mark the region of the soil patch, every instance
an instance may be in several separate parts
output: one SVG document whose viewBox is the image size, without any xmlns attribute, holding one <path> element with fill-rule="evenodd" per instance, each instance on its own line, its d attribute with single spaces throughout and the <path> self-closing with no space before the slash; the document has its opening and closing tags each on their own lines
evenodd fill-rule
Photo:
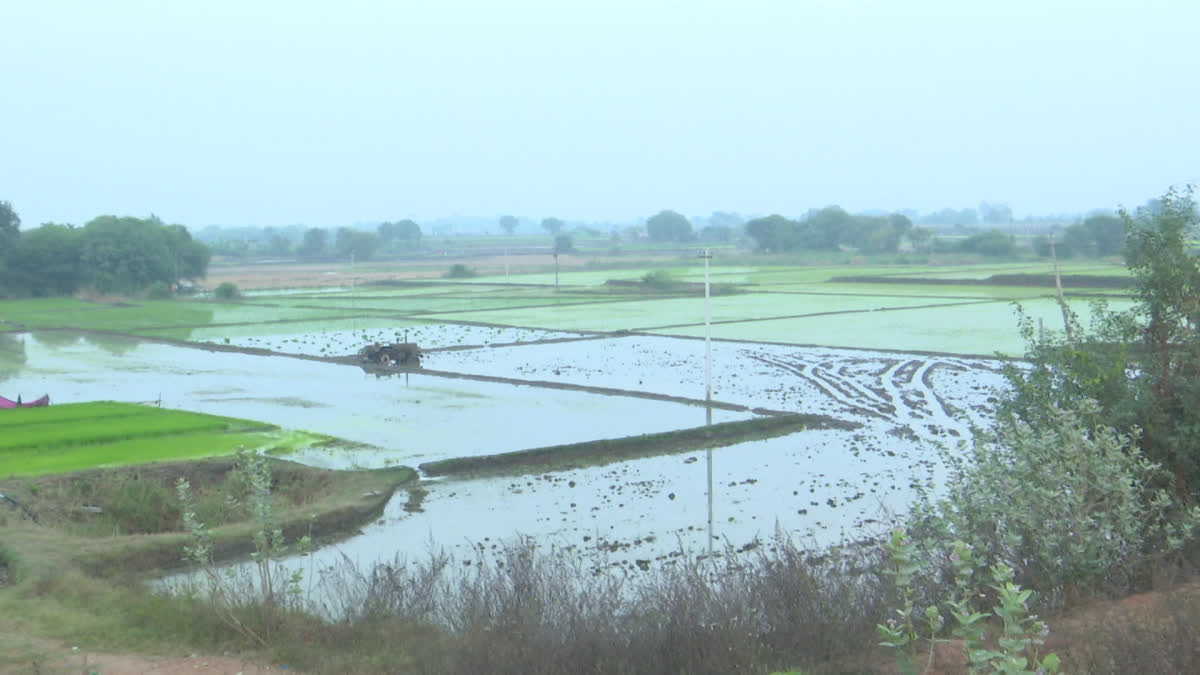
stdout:
<svg viewBox="0 0 1200 675">
<path fill-rule="evenodd" d="M 1038 287 L 1055 288 L 1055 276 L 1047 274 L 998 274 L 983 279 L 963 278 L 893 276 L 844 276 L 831 278 L 829 283 L 911 284 L 930 285 L 956 285 Z M 1134 281 L 1131 277 L 1088 275 L 1061 275 L 1061 282 L 1064 287 L 1079 288 L 1094 288 L 1125 289 L 1133 287 Z"/>
<path fill-rule="evenodd" d="M 531 449 L 485 456 L 457 458 L 421 464 L 420 469 L 430 476 L 470 474 L 529 473 L 536 471 L 573 469 L 588 465 L 605 464 L 644 456 L 678 453 L 791 434 L 802 430 L 826 428 L 855 429 L 861 425 L 822 415 L 790 414 L 757 419 L 723 423 L 676 431 Z"/>
</svg>

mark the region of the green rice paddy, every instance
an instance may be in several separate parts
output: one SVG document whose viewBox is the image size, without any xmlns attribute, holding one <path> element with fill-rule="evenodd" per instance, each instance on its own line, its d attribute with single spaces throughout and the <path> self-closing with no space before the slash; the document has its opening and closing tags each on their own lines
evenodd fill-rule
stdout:
<svg viewBox="0 0 1200 675">
<path fill-rule="evenodd" d="M 226 455 L 243 448 L 269 450 L 291 449 L 326 442 L 328 438 L 311 434 L 281 431 L 276 427 L 252 421 L 119 402 L 93 402 L 42 407 L 0 410 L 0 476 L 28 476 L 72 471 L 86 468 L 128 465 Z"/>
</svg>

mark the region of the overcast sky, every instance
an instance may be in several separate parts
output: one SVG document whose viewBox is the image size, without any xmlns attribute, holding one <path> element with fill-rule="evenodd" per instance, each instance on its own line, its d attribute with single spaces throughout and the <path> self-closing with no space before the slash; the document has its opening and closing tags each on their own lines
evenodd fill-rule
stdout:
<svg viewBox="0 0 1200 675">
<path fill-rule="evenodd" d="M 1189 1 L 728 1 L 433 0 L 356 2 L 0 0 L 0 200 L 10 201 L 28 228 L 46 221 L 82 223 L 99 214 L 157 216 L 198 229 L 208 224 L 341 226 L 356 222 L 466 215 L 628 222 L 669 207 L 691 216 L 719 210 L 794 216 L 831 203 L 853 210 L 976 206 L 982 200 L 1009 202 L 1017 216 L 1136 204 L 1200 175 L 1200 3 Z"/>
</svg>

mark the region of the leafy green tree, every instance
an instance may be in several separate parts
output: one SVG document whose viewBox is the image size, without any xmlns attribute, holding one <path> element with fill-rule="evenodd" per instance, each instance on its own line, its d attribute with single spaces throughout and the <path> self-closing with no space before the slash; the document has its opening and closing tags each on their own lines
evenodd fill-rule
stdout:
<svg viewBox="0 0 1200 675">
<path fill-rule="evenodd" d="M 1056 254 L 1064 258 L 1075 257 L 1094 257 L 1097 253 L 1097 245 L 1090 230 L 1081 224 L 1068 226 L 1064 232 L 1061 244 L 1056 246 Z"/>
<path fill-rule="evenodd" d="M 310 259 L 322 256 L 325 252 L 328 242 L 328 232 L 321 228 L 311 228 L 304 233 L 302 242 L 297 251 L 299 256 Z"/>
<path fill-rule="evenodd" d="M 546 217 L 541 222 L 541 227 L 551 234 L 556 235 L 560 233 L 565 225 L 565 224 L 562 220 L 555 217 Z"/>
<path fill-rule="evenodd" d="M 855 218 L 838 206 L 830 206 L 811 213 L 804 221 L 805 226 L 801 244 L 803 248 L 817 250 L 838 250 L 840 242 L 847 232 L 858 228 Z"/>
<path fill-rule="evenodd" d="M 338 255 L 355 260 L 362 261 L 369 260 L 381 244 L 379 238 L 375 233 L 346 227 L 342 227 L 337 231 L 335 245 Z"/>
<path fill-rule="evenodd" d="M 888 216 L 888 223 L 896 233 L 898 238 L 903 238 L 907 236 L 913 228 L 913 223 L 909 217 L 900 213 L 894 213 Z"/>
<path fill-rule="evenodd" d="M 732 241 L 734 237 L 734 229 L 726 225 L 712 225 L 710 224 L 701 229 L 698 236 L 701 241 L 726 243 Z"/>
<path fill-rule="evenodd" d="M 168 225 L 161 228 L 170 255 L 172 259 L 172 277 L 168 283 L 177 286 L 179 281 L 205 278 L 211 257 L 211 251 L 202 243 L 193 240 L 187 228 L 181 225 Z"/>
<path fill-rule="evenodd" d="M 82 231 L 66 225 L 47 223 L 38 228 L 22 233 L 14 254 L 9 264 L 14 283 L 19 282 L 27 292 L 35 296 L 69 295 L 75 292 L 84 280 L 81 258 Z"/>
<path fill-rule="evenodd" d="M 381 244 L 385 247 L 391 247 L 396 242 L 403 242 L 406 248 L 419 248 L 423 233 L 419 225 L 411 219 L 404 219 L 396 222 L 385 222 L 380 224 L 377 229 L 377 235 Z"/>
<path fill-rule="evenodd" d="M 20 226 L 21 222 L 19 216 L 8 201 L 0 201 L 0 264 L 7 255 L 11 251 L 20 235 Z"/>
<path fill-rule="evenodd" d="M 396 223 L 396 238 L 401 241 L 405 242 L 405 245 L 410 248 L 419 248 L 423 234 L 420 225 L 410 219 L 404 219 Z"/>
<path fill-rule="evenodd" d="M 499 218 L 499 225 L 504 232 L 510 235 L 514 233 L 520 223 L 517 218 L 511 215 L 504 215 Z"/>
<path fill-rule="evenodd" d="M 896 229 L 889 225 L 884 225 L 871 230 L 859 250 L 871 253 L 896 252 L 899 246 L 900 236 Z"/>
<path fill-rule="evenodd" d="M 908 234 L 909 240 L 916 252 L 927 253 L 932 249 L 933 238 L 933 232 L 930 228 L 924 227 L 914 227 Z"/>
<path fill-rule="evenodd" d="M 1085 219 L 1081 225 L 1090 233 L 1095 245 L 1096 253 L 1101 256 L 1118 255 L 1122 253 L 1125 243 L 1125 223 L 1120 217 L 1109 214 L 1095 214 Z"/>
<path fill-rule="evenodd" d="M 692 226 L 689 220 L 680 213 L 670 210 L 664 210 L 646 220 L 646 227 L 647 233 L 651 240 L 663 242 L 669 241 L 682 242 L 690 240 L 692 236 Z"/>
<path fill-rule="evenodd" d="M 1123 312 L 1094 311 L 1093 324 L 1088 332 L 1075 325 L 1068 335 L 1041 335 L 1025 318 L 1022 330 L 1026 338 L 1028 368 L 1011 367 L 1005 371 L 1012 387 L 1002 406 L 1037 429 L 1044 426 L 1046 411 L 1085 397 L 1098 401 L 1103 422 L 1136 437 L 1146 457 L 1171 471 L 1176 495 L 1187 502 L 1196 499 L 1191 487 L 1200 479 L 1200 261 L 1190 245 L 1200 222 L 1190 188 L 1170 190 L 1150 208 L 1120 214 L 1127 232 L 1125 259 L 1134 279 L 1135 307 Z"/>
<path fill-rule="evenodd" d="M 574 252 L 573 239 L 572 235 L 563 233 L 556 235 L 553 250 L 553 255 L 565 254 Z"/>
<path fill-rule="evenodd" d="M 155 281 L 171 281 L 174 277 L 173 256 L 161 226 L 151 220 L 107 215 L 98 217 L 88 222 L 83 228 L 80 259 L 88 281 L 99 292 L 131 293 L 141 290 Z"/>
<path fill-rule="evenodd" d="M 963 242 L 962 247 L 963 251 L 978 253 L 982 255 L 996 257 L 1013 255 L 1015 251 L 1015 237 L 1001 230 L 993 229 L 970 236 Z"/>
<path fill-rule="evenodd" d="M 1137 358 L 1138 372 L 1146 387 L 1145 409 L 1140 417 L 1143 447 L 1175 472 L 1178 490 L 1188 495 L 1200 472 L 1200 262 L 1191 245 L 1200 222 L 1191 186 L 1183 189 L 1171 189 L 1162 197 L 1157 210 L 1141 209 L 1134 213 L 1120 212 L 1128 233 L 1125 262 L 1136 280 L 1137 315 L 1141 320 L 1141 348 Z"/>
<path fill-rule="evenodd" d="M 778 214 L 774 214 L 770 216 L 753 219 L 745 224 L 746 235 L 754 240 L 758 249 L 765 252 L 778 252 L 789 250 L 795 241 L 798 227 L 797 223 Z"/>
</svg>

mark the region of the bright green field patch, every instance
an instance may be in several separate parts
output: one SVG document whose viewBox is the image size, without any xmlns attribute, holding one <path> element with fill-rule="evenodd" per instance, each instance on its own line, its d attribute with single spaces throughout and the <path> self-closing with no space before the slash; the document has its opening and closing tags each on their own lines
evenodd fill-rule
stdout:
<svg viewBox="0 0 1200 675">
<path fill-rule="evenodd" d="M 244 420 L 125 403 L 97 402 L 0 411 L 0 476 L 54 473 L 104 466 L 115 466 L 231 454 L 241 447 L 266 450 L 289 449 L 324 442 L 328 438 L 297 432 L 282 432 L 270 425 Z"/>
<path fill-rule="evenodd" d="M 582 330 L 587 331 L 636 330 L 650 327 L 683 324 L 703 324 L 705 315 L 703 296 L 685 298 L 653 298 L 637 301 L 607 303 L 597 306 L 582 306 L 518 309 L 500 312 L 471 313 L 470 320 L 517 326 L 534 327 L 552 330 Z M 951 303 L 955 300 L 942 300 L 923 297 L 876 297 L 872 296 L 760 293 L 718 296 L 711 299 L 712 321 L 719 322 L 836 312 L 870 311 L 882 307 L 909 307 L 918 305 Z"/>
<path fill-rule="evenodd" d="M 1011 302 L 997 301 L 975 304 L 802 318 L 712 325 L 712 336 L 716 338 L 908 351 L 921 351 L 984 355 L 999 353 L 1016 356 L 1024 354 L 1025 346 L 1019 334 L 1015 310 Z M 1060 309 L 1054 299 L 1037 299 L 1020 303 L 1034 320 L 1042 319 L 1047 330 L 1062 330 Z M 701 325 L 653 331 L 658 334 L 703 337 L 705 328 Z M 1075 299 L 1070 304 L 1085 326 L 1091 320 L 1090 303 Z M 1131 301 L 1112 301 L 1110 309 L 1123 310 L 1132 305 Z"/>
</svg>

